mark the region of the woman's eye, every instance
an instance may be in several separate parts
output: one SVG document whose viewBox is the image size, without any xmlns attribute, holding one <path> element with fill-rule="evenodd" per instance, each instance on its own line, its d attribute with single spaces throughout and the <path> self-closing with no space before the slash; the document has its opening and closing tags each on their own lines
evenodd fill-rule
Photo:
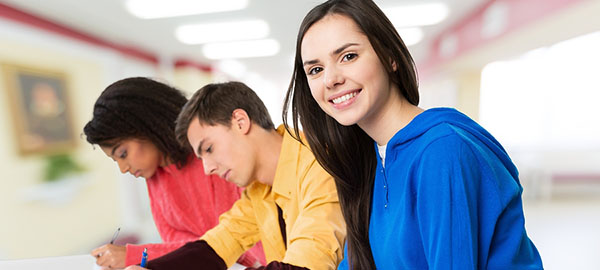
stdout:
<svg viewBox="0 0 600 270">
<path fill-rule="evenodd" d="M 349 53 L 345 55 L 344 55 L 342 60 L 345 61 L 349 61 L 356 58 L 358 55 L 354 53 Z"/>
<path fill-rule="evenodd" d="M 212 153 L 212 146 L 209 146 L 206 150 L 205 152 L 208 153 Z"/>
<path fill-rule="evenodd" d="M 122 152 L 119 157 L 122 159 L 126 158 L 127 156 L 127 151 L 126 150 Z"/>
<path fill-rule="evenodd" d="M 322 68 L 320 67 L 313 67 L 315 68 L 311 68 L 308 72 L 309 75 L 314 75 L 322 71 Z"/>
</svg>

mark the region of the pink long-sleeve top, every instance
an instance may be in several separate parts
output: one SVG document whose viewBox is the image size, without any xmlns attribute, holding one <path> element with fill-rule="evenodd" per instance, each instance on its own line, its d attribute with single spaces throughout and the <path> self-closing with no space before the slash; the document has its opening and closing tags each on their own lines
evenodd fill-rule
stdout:
<svg viewBox="0 0 600 270">
<path fill-rule="evenodd" d="M 154 222 L 164 243 L 135 245 L 130 244 L 126 245 L 126 265 L 139 264 L 143 250 L 147 247 L 149 260 L 157 258 L 178 248 L 190 241 L 198 240 L 205 232 L 218 224 L 220 215 L 230 209 L 234 202 L 240 198 L 242 189 L 214 175 L 209 176 L 205 175 L 202 162 L 194 157 L 181 169 L 177 169 L 175 164 L 158 168 L 154 176 L 146 180 Z M 266 259 L 260 242 L 241 256 L 238 262 L 246 266 L 252 266 L 257 262 L 264 265 Z"/>
</svg>

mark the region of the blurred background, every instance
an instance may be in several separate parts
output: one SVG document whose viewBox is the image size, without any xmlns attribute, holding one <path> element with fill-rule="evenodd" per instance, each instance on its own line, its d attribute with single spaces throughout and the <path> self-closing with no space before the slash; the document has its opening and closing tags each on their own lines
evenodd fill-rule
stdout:
<svg viewBox="0 0 600 270">
<path fill-rule="evenodd" d="M 147 76 L 162 80 L 190 94 L 207 83 L 234 80 L 243 81 L 255 90 L 266 104 L 276 125 L 280 124 L 283 97 L 290 82 L 297 30 L 305 14 L 321 0 L 222 0 L 218 1 L 150 0 L 0 0 L 0 161 L 0 260 L 84 254 L 109 241 L 117 227 L 121 228 L 120 241 L 139 242 L 160 242 L 152 220 L 144 181 L 120 173 L 115 163 L 106 157 L 99 148 L 89 145 L 81 135 L 83 126 L 90 120 L 94 102 L 104 88 L 114 81 L 131 76 Z M 453 106 L 479 122 L 504 145 L 519 169 L 524 191 L 524 205 L 528 234 L 540 251 L 546 269 L 600 269 L 600 105 L 600 0 L 375 0 L 397 28 L 417 63 L 420 80 L 421 108 Z"/>
</svg>

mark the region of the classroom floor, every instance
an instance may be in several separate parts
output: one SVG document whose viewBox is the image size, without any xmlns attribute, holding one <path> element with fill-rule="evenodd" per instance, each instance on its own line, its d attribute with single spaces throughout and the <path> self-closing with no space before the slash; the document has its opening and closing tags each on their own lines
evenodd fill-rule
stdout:
<svg viewBox="0 0 600 270">
<path fill-rule="evenodd" d="M 524 207 L 527 232 L 541 254 L 545 270 L 552 270 L 575 269 L 582 270 L 600 270 L 600 183 L 586 183 L 582 184 L 554 185 L 552 189 L 552 196 L 548 198 L 524 200 Z"/>
</svg>

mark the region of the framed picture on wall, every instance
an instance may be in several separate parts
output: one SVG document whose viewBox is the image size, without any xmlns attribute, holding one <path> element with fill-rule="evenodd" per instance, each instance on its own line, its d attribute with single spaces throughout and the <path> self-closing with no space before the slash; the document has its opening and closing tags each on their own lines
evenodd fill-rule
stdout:
<svg viewBox="0 0 600 270">
<path fill-rule="evenodd" d="M 5 89 L 8 94 L 9 106 L 19 152 L 24 155 L 35 154 L 50 154 L 71 151 L 76 144 L 69 100 L 67 76 L 63 73 L 35 68 L 4 64 L 0 67 L 4 73 Z"/>
</svg>

